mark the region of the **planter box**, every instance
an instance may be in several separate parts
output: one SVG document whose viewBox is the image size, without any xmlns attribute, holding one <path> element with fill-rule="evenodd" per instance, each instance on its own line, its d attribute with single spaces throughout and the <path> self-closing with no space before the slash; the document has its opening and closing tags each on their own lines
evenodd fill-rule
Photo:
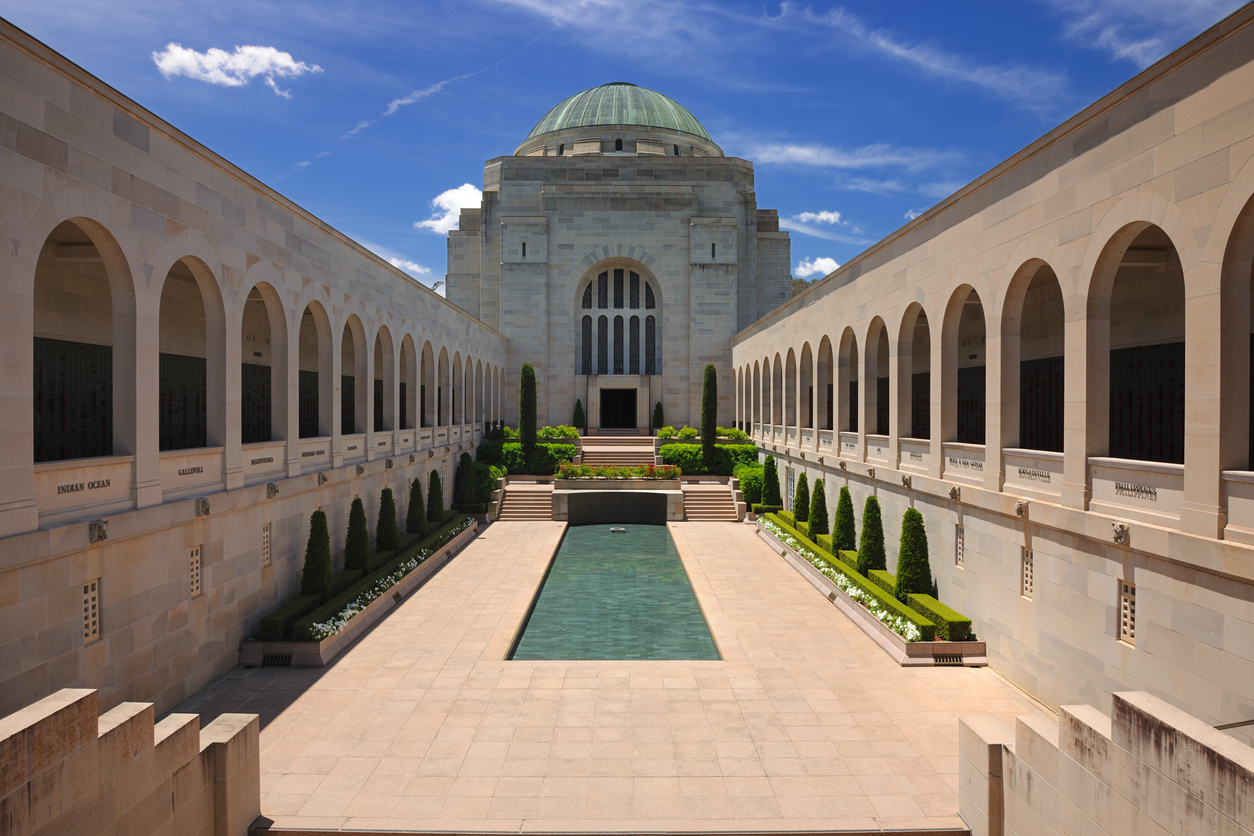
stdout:
<svg viewBox="0 0 1254 836">
<path fill-rule="evenodd" d="M 902 667 L 925 666 L 987 666 L 986 644 L 981 641 L 949 642 L 944 641 L 918 642 L 907 642 L 875 617 L 866 607 L 855 601 L 810 563 L 772 535 L 759 521 L 755 524 L 760 537 L 796 569 L 869 636 Z"/>
<path fill-rule="evenodd" d="M 679 479 L 627 479 L 590 478 L 586 479 L 554 479 L 555 490 L 565 491 L 576 490 L 611 491 L 615 490 L 636 491 L 677 491 L 681 489 Z"/>
<path fill-rule="evenodd" d="M 241 641 L 239 648 L 239 664 L 248 667 L 268 666 L 323 667 L 379 621 L 408 594 L 422 585 L 445 565 L 468 543 L 477 536 L 481 526 L 477 522 L 456 537 L 403 578 L 386 593 L 375 600 L 351 619 L 343 630 L 318 642 L 304 642 L 286 641 L 264 642 L 251 638 Z"/>
</svg>

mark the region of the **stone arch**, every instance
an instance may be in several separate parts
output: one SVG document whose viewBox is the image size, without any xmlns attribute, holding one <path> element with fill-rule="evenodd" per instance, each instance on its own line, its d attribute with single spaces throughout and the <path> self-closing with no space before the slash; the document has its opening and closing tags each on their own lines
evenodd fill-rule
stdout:
<svg viewBox="0 0 1254 836">
<path fill-rule="evenodd" d="M 330 437 L 333 432 L 336 391 L 338 387 L 334 379 L 334 357 L 335 345 L 330 317 L 322 302 L 311 298 L 300 308 L 294 344 L 297 353 L 298 397 L 298 434 L 300 438 Z"/>
<path fill-rule="evenodd" d="M 815 373 L 813 352 L 809 342 L 805 341 L 802 345 L 798 370 L 799 413 L 798 420 L 799 428 L 814 429 L 816 416 L 815 403 Z"/>
<path fill-rule="evenodd" d="M 798 426 L 797 401 L 798 370 L 797 363 L 797 356 L 791 347 L 786 351 L 783 384 L 783 399 L 784 415 L 782 423 L 785 427 L 794 428 Z"/>
<path fill-rule="evenodd" d="M 872 318 L 866 329 L 862 378 L 865 382 L 865 393 L 863 397 L 863 419 L 867 434 L 888 435 L 890 431 L 891 394 L 890 389 L 890 367 L 892 352 L 887 325 L 883 318 L 877 315 Z"/>
<path fill-rule="evenodd" d="M 1002 446 L 1061 452 L 1063 448 L 1066 314 L 1065 299 L 1072 293 L 1064 286 L 1062 276 L 1070 276 L 1070 271 L 1059 272 L 1057 254 L 1048 240 L 1040 236 L 1034 236 L 1018 246 L 1007 266 L 1002 292 L 997 301 L 996 327 L 1000 329 L 1001 357 L 1000 374 Z"/>
<path fill-rule="evenodd" d="M 930 440 L 932 391 L 931 380 L 932 328 L 925 309 L 918 301 L 911 301 L 905 308 L 900 320 L 896 341 L 898 346 L 897 366 L 896 409 L 899 437 Z"/>
<path fill-rule="evenodd" d="M 858 341 L 852 326 L 847 326 L 842 332 L 838 345 L 837 408 L 837 430 L 843 432 L 857 432 L 860 426 L 859 415 L 859 384 Z"/>
<path fill-rule="evenodd" d="M 366 330 L 359 316 L 354 313 L 348 315 L 341 330 L 338 348 L 340 355 L 340 378 L 338 382 L 340 390 L 340 435 L 351 435 L 363 433 L 371 426 L 367 423 L 369 390 L 367 382 L 368 372 Z"/>
<path fill-rule="evenodd" d="M 419 370 L 418 357 L 412 333 L 407 331 L 402 338 L 400 347 L 398 371 L 399 428 L 403 430 L 415 428 L 419 413 L 418 405 L 419 387 Z"/>
<path fill-rule="evenodd" d="M 256 278 L 254 273 L 246 278 L 252 279 L 236 297 L 240 309 L 227 320 L 238 324 L 228 330 L 227 340 L 239 341 L 240 347 L 239 387 L 234 387 L 240 396 L 240 442 L 244 444 L 284 439 L 287 434 L 287 316 L 280 292 L 267 278 Z M 246 319 L 250 313 L 250 305 L 260 305 L 260 310 L 253 308 L 251 312 L 264 314 L 264 331 L 270 341 L 265 347 L 251 340 Z M 227 368 L 227 380 L 232 379 L 234 370 Z M 269 361 L 269 366 L 252 362 L 258 360 Z M 260 350 L 261 358 L 254 356 Z"/>
<path fill-rule="evenodd" d="M 397 429 L 397 395 L 399 382 L 396 368 L 397 362 L 396 350 L 389 328 L 381 323 L 376 331 L 372 346 L 372 411 L 373 415 L 372 428 L 374 432 L 384 432 Z"/>
<path fill-rule="evenodd" d="M 451 411 L 451 381 L 450 358 L 447 348 L 441 346 L 436 366 L 437 379 L 436 386 L 436 427 L 450 427 Z"/>
<path fill-rule="evenodd" d="M 667 317 L 665 272 L 650 253 L 629 247 L 633 255 L 609 254 L 611 247 L 598 247 L 578 263 L 587 267 L 568 274 L 571 320 L 576 330 L 572 335 L 572 363 L 576 374 L 616 374 L 620 364 L 622 374 L 660 374 L 663 340 Z M 623 271 L 623 306 L 616 307 L 616 270 Z M 601 274 L 606 274 L 606 307 L 601 308 L 599 284 Z M 639 283 L 636 308 L 632 306 L 631 274 L 637 275 Z M 583 308 L 584 294 L 591 289 L 591 308 Z M 601 366 L 602 354 L 606 357 L 606 369 Z"/>
<path fill-rule="evenodd" d="M 227 423 L 226 356 L 227 322 L 221 286 L 214 271 L 205 260 L 208 250 L 200 236 L 190 236 L 184 233 L 173 239 L 183 246 L 198 250 L 200 254 L 193 254 L 180 247 L 181 255 L 172 258 L 167 254 L 158 260 L 152 276 L 157 279 L 154 290 L 158 299 L 159 335 L 158 424 L 162 449 L 184 449 L 190 447 L 222 447 L 227 443 Z M 203 333 L 198 345 L 170 346 L 168 335 L 188 330 L 182 316 L 176 312 L 178 323 L 166 321 L 170 312 L 166 310 L 165 301 L 172 281 L 185 281 L 189 276 L 196 290 Z M 204 423 L 197 431 L 187 427 L 188 436 L 180 443 L 169 424 L 180 408 L 188 412 L 198 409 L 203 410 L 201 417 L 187 415 L 190 424 Z M 199 358 L 201 362 L 189 364 L 173 358 Z M 197 375 L 201 378 L 194 386 L 188 386 Z M 189 368 L 165 368 L 181 364 Z"/>
<path fill-rule="evenodd" d="M 816 369 L 816 413 L 815 422 L 820 429 L 833 430 L 835 425 L 835 358 L 830 337 L 825 334 L 821 337 L 815 361 Z"/>
<path fill-rule="evenodd" d="M 984 444 L 987 374 L 987 320 L 984 304 L 974 284 L 969 281 L 955 282 L 948 298 L 941 324 L 941 441 Z"/>
</svg>

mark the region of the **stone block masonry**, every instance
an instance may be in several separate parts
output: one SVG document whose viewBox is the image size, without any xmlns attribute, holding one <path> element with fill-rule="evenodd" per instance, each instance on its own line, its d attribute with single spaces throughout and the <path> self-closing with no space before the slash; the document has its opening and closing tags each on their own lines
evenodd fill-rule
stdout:
<svg viewBox="0 0 1254 836">
<path fill-rule="evenodd" d="M 170 834 L 174 836 L 243 836 L 260 812 L 259 718 L 252 714 L 223 714 L 201 730 L 197 714 L 171 714 L 156 724 L 151 703 L 124 703 L 99 716 L 95 690 L 64 689 L 0 720 L 0 834 L 8 836 L 52 836 L 56 834 Z"/>
<path fill-rule="evenodd" d="M 1113 694 L 1113 713 L 1109 717 L 1088 706 L 1063 706 L 1057 721 L 1036 717 L 1018 718 L 1014 730 L 990 717 L 960 719 L 959 811 L 974 836 L 1053 836 L 1057 834 L 1110 834 L 1156 833 L 1183 836 L 1211 833 L 1247 834 L 1254 831 L 1254 750 L 1143 691 Z"/>
</svg>

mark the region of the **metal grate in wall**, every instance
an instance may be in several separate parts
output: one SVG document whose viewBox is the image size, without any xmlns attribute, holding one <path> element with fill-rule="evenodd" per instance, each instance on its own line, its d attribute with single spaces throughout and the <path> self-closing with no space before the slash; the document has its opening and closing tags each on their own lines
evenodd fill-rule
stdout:
<svg viewBox="0 0 1254 836">
<path fill-rule="evenodd" d="M 189 566 L 190 590 L 191 597 L 195 597 L 201 594 L 202 589 L 201 580 L 201 547 L 197 546 L 190 551 Z"/>
<path fill-rule="evenodd" d="M 271 522 L 265 522 L 262 527 L 262 543 L 261 547 L 262 557 L 262 567 L 271 565 Z"/>
<path fill-rule="evenodd" d="M 1135 644 L 1135 618 L 1136 614 L 1135 599 L 1135 585 L 1121 580 L 1120 585 L 1120 639 L 1130 644 Z"/>
<path fill-rule="evenodd" d="M 1022 554 L 1021 567 L 1021 596 L 1031 599 L 1033 595 L 1034 569 L 1034 558 L 1032 550 L 1024 548 Z"/>
<path fill-rule="evenodd" d="M 99 578 L 83 585 L 83 632 L 85 645 L 100 639 L 99 622 Z"/>
</svg>

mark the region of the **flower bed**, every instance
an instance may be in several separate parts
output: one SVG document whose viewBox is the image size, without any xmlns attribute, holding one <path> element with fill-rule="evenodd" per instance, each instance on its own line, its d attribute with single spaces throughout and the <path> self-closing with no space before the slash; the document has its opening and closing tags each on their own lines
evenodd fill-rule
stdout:
<svg viewBox="0 0 1254 836">
<path fill-rule="evenodd" d="M 669 480 L 678 479 L 681 475 L 680 468 L 672 466 L 641 465 L 637 466 L 592 466 L 564 464 L 558 468 L 556 479 L 624 479 Z"/>
<path fill-rule="evenodd" d="M 384 595 L 401 580 L 463 531 L 475 525 L 475 520 L 466 518 L 446 530 L 430 545 L 421 549 L 412 557 L 404 561 L 391 573 L 374 581 L 369 587 L 362 591 L 331 618 L 321 622 L 315 622 L 306 627 L 299 638 L 308 641 L 318 641 L 336 635 L 345 628 L 350 620 L 375 600 Z"/>
<path fill-rule="evenodd" d="M 878 598 L 853 581 L 848 575 L 808 548 L 796 537 L 768 519 L 761 521 L 761 525 L 778 540 L 810 563 L 852 599 L 863 605 L 874 617 L 909 643 L 923 640 L 922 625 L 915 623 L 903 616 L 889 611 Z"/>
</svg>

